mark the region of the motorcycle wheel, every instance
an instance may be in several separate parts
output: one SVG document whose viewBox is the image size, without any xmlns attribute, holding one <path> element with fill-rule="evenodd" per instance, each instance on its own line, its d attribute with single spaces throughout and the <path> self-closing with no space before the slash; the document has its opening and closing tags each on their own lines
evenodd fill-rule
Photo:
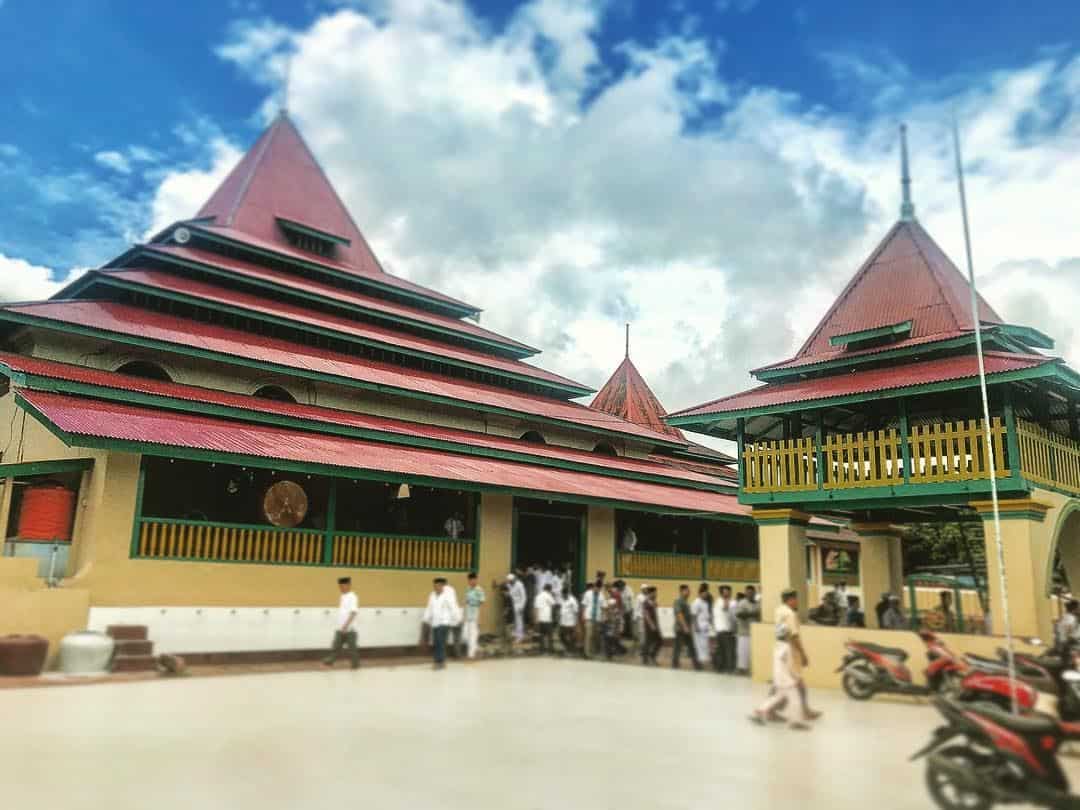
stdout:
<svg viewBox="0 0 1080 810">
<path fill-rule="evenodd" d="M 929 793 L 937 806 L 943 810 L 989 810 L 993 805 L 993 800 L 984 793 L 973 791 L 967 787 L 955 783 L 952 777 L 946 772 L 937 768 L 931 760 L 926 771 L 926 782 Z M 974 769 L 977 763 L 976 757 L 965 746 L 954 746 L 941 750 L 938 755 L 948 759 L 958 766 Z"/>
<path fill-rule="evenodd" d="M 852 671 L 846 670 L 843 675 L 842 680 L 842 685 L 845 692 L 853 699 L 861 701 L 870 699 L 876 690 L 873 683 L 862 680 Z"/>
</svg>

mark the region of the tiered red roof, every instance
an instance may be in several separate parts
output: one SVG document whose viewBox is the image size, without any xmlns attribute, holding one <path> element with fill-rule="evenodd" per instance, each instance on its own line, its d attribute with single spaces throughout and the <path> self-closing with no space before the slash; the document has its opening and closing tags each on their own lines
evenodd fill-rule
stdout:
<svg viewBox="0 0 1080 810">
<path fill-rule="evenodd" d="M 666 411 L 628 356 L 627 356 L 595 397 L 590 407 L 662 433 L 666 433 L 680 440 L 686 439 L 680 430 L 669 425 L 664 420 Z"/>
</svg>

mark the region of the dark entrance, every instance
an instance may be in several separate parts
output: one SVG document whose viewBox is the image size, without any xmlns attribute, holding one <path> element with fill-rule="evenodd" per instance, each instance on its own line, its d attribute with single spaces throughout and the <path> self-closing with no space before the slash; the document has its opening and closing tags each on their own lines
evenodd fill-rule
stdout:
<svg viewBox="0 0 1080 810">
<path fill-rule="evenodd" d="M 584 586 L 584 563 L 586 512 L 583 506 L 518 498 L 514 503 L 514 537 L 512 563 L 515 568 L 524 568 L 533 564 L 545 565 L 549 563 L 557 570 L 569 569 L 575 593 L 580 593 Z"/>
</svg>

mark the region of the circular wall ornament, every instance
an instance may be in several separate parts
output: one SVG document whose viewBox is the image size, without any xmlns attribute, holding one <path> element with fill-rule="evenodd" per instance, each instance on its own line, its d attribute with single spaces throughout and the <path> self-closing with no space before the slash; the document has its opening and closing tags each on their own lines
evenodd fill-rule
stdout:
<svg viewBox="0 0 1080 810">
<path fill-rule="evenodd" d="M 263 501 L 263 511 L 266 518 L 272 525 L 288 528 L 294 527 L 301 523 L 306 516 L 309 505 L 308 497 L 304 489 L 297 483 L 289 480 L 283 480 L 275 483 L 266 490 Z"/>
</svg>

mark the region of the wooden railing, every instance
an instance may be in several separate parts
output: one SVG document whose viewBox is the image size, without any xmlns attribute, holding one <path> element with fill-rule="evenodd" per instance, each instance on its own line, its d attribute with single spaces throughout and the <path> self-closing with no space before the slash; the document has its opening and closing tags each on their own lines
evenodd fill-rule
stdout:
<svg viewBox="0 0 1080 810">
<path fill-rule="evenodd" d="M 683 579 L 694 582 L 704 580 L 757 582 L 759 577 L 759 563 L 757 559 L 744 558 L 704 557 L 700 555 L 636 551 L 632 552 L 619 552 L 617 559 L 616 575 L 622 577 L 662 579 Z"/>
<path fill-rule="evenodd" d="M 1030 422 L 1018 419 L 1016 424 L 1021 463 L 1021 475 L 1030 481 L 1075 494 L 1080 495 L 1080 443 Z"/>
<path fill-rule="evenodd" d="M 443 538 L 421 538 L 359 533 L 335 534 L 333 542 L 332 561 L 335 566 L 357 567 L 447 570 L 470 570 L 473 562 L 473 542 Z"/>
<path fill-rule="evenodd" d="M 138 519 L 134 555 L 140 558 L 198 561 L 330 566 L 360 568 L 386 568 L 449 571 L 470 570 L 474 560 L 474 543 L 470 540 L 368 533 L 332 533 L 311 529 L 286 529 L 262 526 L 147 517 Z"/>
<path fill-rule="evenodd" d="M 895 430 L 825 436 L 820 447 L 813 438 L 752 443 L 745 446 L 742 459 L 743 491 L 749 493 L 795 492 L 989 479 L 989 463 L 985 453 L 983 420 L 968 420 L 956 422 L 913 427 L 906 438 Z M 998 416 L 991 419 L 991 434 L 999 477 L 1010 475 L 1005 451 L 1006 430 Z"/>
</svg>

